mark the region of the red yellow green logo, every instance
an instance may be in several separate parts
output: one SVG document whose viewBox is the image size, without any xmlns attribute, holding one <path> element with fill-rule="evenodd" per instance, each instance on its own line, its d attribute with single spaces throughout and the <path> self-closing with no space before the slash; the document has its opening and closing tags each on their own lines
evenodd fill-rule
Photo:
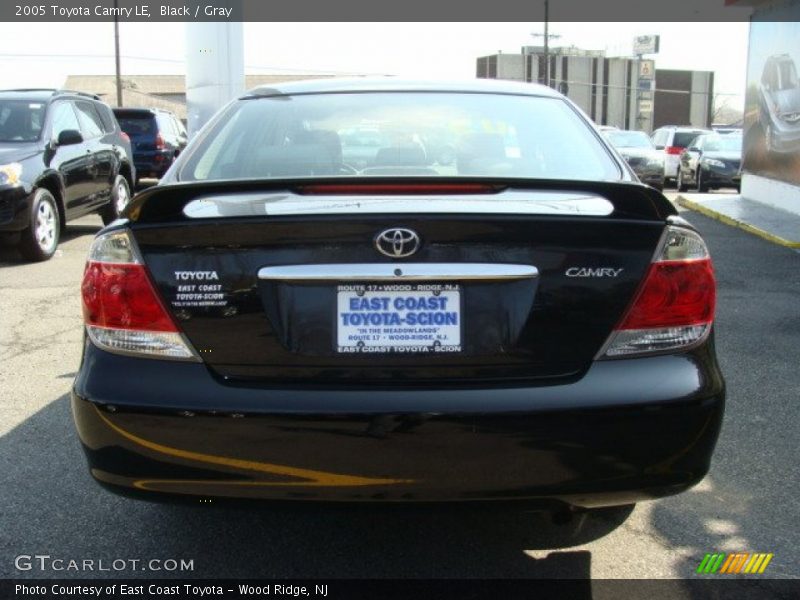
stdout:
<svg viewBox="0 0 800 600">
<path fill-rule="evenodd" d="M 771 553 L 758 553 L 738 552 L 736 553 L 706 553 L 699 565 L 696 571 L 699 574 L 763 574 L 774 555 Z"/>
</svg>

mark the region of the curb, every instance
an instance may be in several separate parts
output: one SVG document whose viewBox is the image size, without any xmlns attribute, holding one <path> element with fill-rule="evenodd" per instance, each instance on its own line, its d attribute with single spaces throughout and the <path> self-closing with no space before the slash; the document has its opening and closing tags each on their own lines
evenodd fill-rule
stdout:
<svg viewBox="0 0 800 600">
<path fill-rule="evenodd" d="M 679 194 L 676 200 L 677 204 L 729 225 L 743 230 L 775 244 L 794 249 L 800 249 L 800 241 L 796 241 L 788 240 L 747 223 L 733 218 L 706 206 L 687 199 Z"/>
</svg>

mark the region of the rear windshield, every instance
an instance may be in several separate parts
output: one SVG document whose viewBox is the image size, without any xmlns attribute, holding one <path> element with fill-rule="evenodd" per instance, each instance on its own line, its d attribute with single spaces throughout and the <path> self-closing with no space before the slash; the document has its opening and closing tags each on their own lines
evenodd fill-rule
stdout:
<svg viewBox="0 0 800 600">
<path fill-rule="evenodd" d="M 117 114 L 117 119 L 122 130 L 130 136 L 156 134 L 157 128 L 154 115 L 121 115 Z"/>
<path fill-rule="evenodd" d="M 634 131 L 607 131 L 603 133 L 611 143 L 613 145 L 618 148 L 636 148 L 651 149 L 654 147 L 649 137 L 644 132 Z"/>
<path fill-rule="evenodd" d="M 711 151 L 734 152 L 741 151 L 742 145 L 742 137 L 734 135 L 726 135 L 724 136 L 710 136 L 704 141 L 703 149 L 707 151 Z"/>
<path fill-rule="evenodd" d="M 557 98 L 476 93 L 377 92 L 313 94 L 246 99 L 232 105 L 193 149 L 179 175 L 181 180 L 219 180 L 259 178 L 296 178 L 341 176 L 440 177 L 469 176 L 618 180 L 622 174 L 594 132 L 564 100 Z"/>
<path fill-rule="evenodd" d="M 45 103 L 20 100 L 0 100 L 0 142 L 29 142 L 39 140 L 44 124 L 46 107 Z"/>
<path fill-rule="evenodd" d="M 692 141 L 697 137 L 705 132 L 701 130 L 696 131 L 688 132 L 676 132 L 674 136 L 673 146 L 685 148 L 689 146 Z"/>
</svg>

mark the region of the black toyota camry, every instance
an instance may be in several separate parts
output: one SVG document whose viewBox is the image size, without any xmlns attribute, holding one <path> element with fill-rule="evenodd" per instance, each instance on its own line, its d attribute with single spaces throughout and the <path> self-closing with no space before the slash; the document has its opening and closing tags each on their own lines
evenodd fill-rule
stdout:
<svg viewBox="0 0 800 600">
<path fill-rule="evenodd" d="M 725 388 L 712 345 L 716 285 L 711 260 L 702 238 L 661 193 L 640 183 L 580 110 L 557 92 L 535 85 L 477 81 L 458 84 L 407 82 L 386 78 L 305 82 L 257 88 L 223 108 L 190 144 L 162 182 L 135 197 L 121 220 L 100 231 L 91 248 L 82 284 L 85 337 L 82 365 L 73 387 L 72 409 L 93 477 L 114 491 L 158 499 L 226 498 L 391 502 L 516 500 L 552 506 L 586 508 L 625 504 L 684 491 L 706 475 L 722 419 Z M 353 165 L 343 152 L 342 135 L 367 129 L 381 145 Z M 453 149 L 453 160 L 434 159 L 425 141 L 434 138 Z"/>
</svg>

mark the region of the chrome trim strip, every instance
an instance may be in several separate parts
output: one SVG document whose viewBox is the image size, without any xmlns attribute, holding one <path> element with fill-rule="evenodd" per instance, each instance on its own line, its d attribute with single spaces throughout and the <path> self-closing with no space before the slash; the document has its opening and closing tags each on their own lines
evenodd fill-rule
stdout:
<svg viewBox="0 0 800 600">
<path fill-rule="evenodd" d="M 538 269 L 530 265 L 489 263 L 344 263 L 340 264 L 312 264 L 263 267 L 258 272 L 258 279 L 284 281 L 390 281 L 394 282 L 427 280 L 432 281 L 465 280 L 477 280 L 500 281 L 537 278 L 539 274 Z"/>
</svg>

